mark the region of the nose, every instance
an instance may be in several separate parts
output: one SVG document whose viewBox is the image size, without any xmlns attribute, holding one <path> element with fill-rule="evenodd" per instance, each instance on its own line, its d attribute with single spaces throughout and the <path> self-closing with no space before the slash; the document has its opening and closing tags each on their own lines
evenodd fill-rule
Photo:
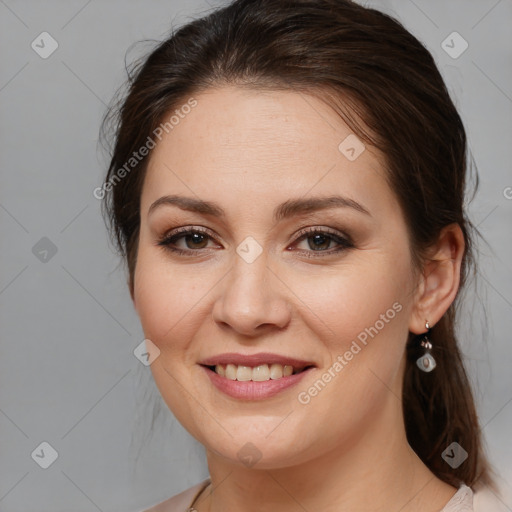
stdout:
<svg viewBox="0 0 512 512">
<path fill-rule="evenodd" d="M 222 283 L 222 287 L 213 308 L 213 314 L 214 320 L 225 328 L 228 327 L 242 335 L 251 337 L 258 336 L 274 329 L 282 329 L 289 323 L 291 315 L 290 305 L 286 295 L 286 287 L 268 265 L 268 260 L 264 251 L 255 261 L 249 263 L 237 255 L 232 268 Z"/>
</svg>

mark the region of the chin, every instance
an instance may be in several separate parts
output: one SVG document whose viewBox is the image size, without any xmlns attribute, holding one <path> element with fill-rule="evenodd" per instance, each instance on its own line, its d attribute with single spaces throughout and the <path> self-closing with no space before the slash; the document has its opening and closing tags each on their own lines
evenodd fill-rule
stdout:
<svg viewBox="0 0 512 512">
<path fill-rule="evenodd" d="M 268 418 L 267 426 L 272 424 L 271 428 L 256 428 L 255 423 L 259 420 L 248 416 L 245 421 L 241 418 L 236 418 L 236 422 L 227 422 L 223 424 L 229 433 L 223 431 L 219 437 L 219 432 L 201 432 L 197 438 L 199 442 L 205 446 L 209 457 L 221 457 L 228 464 L 238 465 L 251 469 L 278 469 L 298 465 L 314 458 L 318 455 L 325 443 L 321 438 L 315 440 L 311 438 L 311 432 L 296 431 L 285 428 L 283 424 L 276 427 L 283 418 Z M 324 450 L 330 449 L 326 445 Z"/>
</svg>

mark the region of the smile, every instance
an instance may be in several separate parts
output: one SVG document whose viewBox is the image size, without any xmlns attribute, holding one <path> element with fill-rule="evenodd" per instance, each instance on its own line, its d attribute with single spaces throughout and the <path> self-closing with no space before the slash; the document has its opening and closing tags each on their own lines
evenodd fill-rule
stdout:
<svg viewBox="0 0 512 512">
<path fill-rule="evenodd" d="M 233 354 L 225 354 L 210 358 L 201 362 L 200 366 L 204 369 L 211 383 L 220 391 L 234 398 L 249 400 L 255 400 L 269 398 L 297 384 L 307 373 L 315 368 L 314 363 L 269 353 L 248 355 Z"/>
<path fill-rule="evenodd" d="M 304 370 L 304 367 L 300 368 L 295 368 L 290 365 L 282 365 L 277 363 L 269 364 L 264 364 L 253 367 L 241 365 L 229 364 L 226 365 L 218 364 L 219 365 L 208 367 L 222 377 L 224 377 L 230 380 L 245 381 L 253 381 L 258 382 L 270 380 L 275 380 L 290 376 L 290 375 L 299 373 Z"/>
</svg>

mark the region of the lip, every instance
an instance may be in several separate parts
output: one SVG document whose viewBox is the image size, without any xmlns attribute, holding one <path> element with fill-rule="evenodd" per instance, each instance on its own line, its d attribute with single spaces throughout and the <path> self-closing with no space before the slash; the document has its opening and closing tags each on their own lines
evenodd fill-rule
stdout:
<svg viewBox="0 0 512 512">
<path fill-rule="evenodd" d="M 317 367 L 313 362 L 290 357 L 273 353 L 242 354 L 238 353 L 224 353 L 203 360 L 199 363 L 211 382 L 218 390 L 231 397 L 242 400 L 260 400 L 272 397 L 283 391 L 296 385 L 310 372 Z M 264 381 L 243 381 L 231 380 L 219 375 L 209 367 L 220 364 L 224 365 L 231 364 L 249 366 L 254 367 L 265 363 L 287 365 L 297 368 L 306 368 L 300 372 L 277 379 L 271 379 Z"/>
<path fill-rule="evenodd" d="M 233 353 L 224 353 L 206 359 L 198 363 L 204 366 L 214 366 L 218 364 L 231 364 L 248 366 L 252 367 L 267 363 L 270 364 L 274 364 L 289 365 L 295 368 L 301 368 L 309 366 L 316 366 L 314 362 L 310 361 L 302 360 L 286 356 L 273 353 L 260 353 L 245 355 L 247 354 Z"/>
<path fill-rule="evenodd" d="M 231 380 L 218 374 L 206 366 L 201 366 L 202 370 L 205 372 L 212 383 L 218 390 L 234 398 L 244 400 L 260 400 L 272 397 L 285 390 L 297 384 L 303 379 L 305 375 L 314 370 L 313 366 L 298 373 L 294 374 L 274 380 L 260 381 L 243 381 Z"/>
</svg>

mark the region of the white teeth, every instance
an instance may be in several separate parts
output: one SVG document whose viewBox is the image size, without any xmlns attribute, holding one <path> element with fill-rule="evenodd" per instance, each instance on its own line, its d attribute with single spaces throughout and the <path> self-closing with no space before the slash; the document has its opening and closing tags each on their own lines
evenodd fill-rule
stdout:
<svg viewBox="0 0 512 512">
<path fill-rule="evenodd" d="M 225 372 L 225 377 L 231 380 L 236 380 L 237 367 L 236 366 L 232 364 L 228 364 L 226 367 Z"/>
<path fill-rule="evenodd" d="M 283 366 L 279 364 L 272 364 L 270 368 L 270 378 L 275 380 L 283 377 Z"/>
<path fill-rule="evenodd" d="M 271 379 L 274 380 L 292 375 L 294 372 L 293 366 L 289 365 L 283 365 L 274 363 L 269 366 L 268 364 L 264 364 L 254 367 L 230 364 L 224 365 L 215 365 L 215 371 L 217 374 L 230 380 L 247 381 L 266 381 Z M 298 373 L 299 370 L 294 373 Z"/>
<path fill-rule="evenodd" d="M 265 381 L 270 379 L 270 372 L 269 368 L 267 364 L 264 364 L 253 368 L 252 373 L 252 380 L 255 381 Z"/>
<path fill-rule="evenodd" d="M 236 375 L 236 379 L 239 381 L 247 381 L 252 380 L 252 368 L 247 366 L 238 366 L 237 368 Z"/>
</svg>

